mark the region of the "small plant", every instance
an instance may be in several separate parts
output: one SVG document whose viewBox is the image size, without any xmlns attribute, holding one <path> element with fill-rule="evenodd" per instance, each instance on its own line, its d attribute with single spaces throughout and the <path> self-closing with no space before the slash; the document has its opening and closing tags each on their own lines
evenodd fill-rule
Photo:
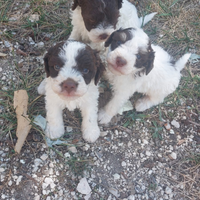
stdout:
<svg viewBox="0 0 200 200">
<path fill-rule="evenodd" d="M 160 132 L 163 130 L 163 127 L 159 127 L 156 121 L 152 121 L 152 125 L 155 127 L 150 127 L 151 131 L 152 131 L 152 135 L 153 139 L 158 139 L 162 140 L 162 136 Z"/>
</svg>

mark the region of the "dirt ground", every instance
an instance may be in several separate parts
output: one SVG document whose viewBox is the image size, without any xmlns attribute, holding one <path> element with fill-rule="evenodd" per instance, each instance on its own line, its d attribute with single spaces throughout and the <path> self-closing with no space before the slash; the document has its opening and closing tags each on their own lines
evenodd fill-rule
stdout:
<svg viewBox="0 0 200 200">
<path fill-rule="evenodd" d="M 19 155 L 15 153 L 14 148 L 17 139 L 16 134 L 17 123 L 13 100 L 14 91 L 21 89 L 27 90 L 29 98 L 28 114 L 33 123 L 34 116 L 40 115 L 45 117 L 44 97 L 37 94 L 37 87 L 44 77 L 43 55 L 47 49 L 55 43 L 66 39 L 72 28 L 69 15 L 70 6 L 72 1 L 62 0 L 53 1 L 49 0 L 0 0 L 0 119 L 0 199 L 13 200 L 73 200 L 77 199 L 102 200 L 163 200 L 167 199 L 174 200 L 200 200 L 200 73 L 200 0 L 157 0 L 153 1 L 147 0 L 130 0 L 137 8 L 140 16 L 152 12 L 158 12 L 154 19 L 143 28 L 150 38 L 152 43 L 160 45 L 176 59 L 188 51 L 194 55 L 182 72 L 182 78 L 179 86 L 175 92 L 166 98 L 163 103 L 142 113 L 138 113 L 133 109 L 116 116 L 108 126 L 101 126 L 101 137 L 93 144 L 87 144 L 82 138 L 80 130 L 81 116 L 78 110 L 71 112 L 67 110 L 63 111 L 66 133 L 61 140 L 62 144 L 53 144 L 46 140 L 40 127 L 31 122 L 32 128 Z M 100 105 L 105 104 L 109 95 L 109 84 L 102 80 L 101 86 Z M 86 177 L 86 185 L 91 191 L 89 195 L 76 189 L 82 179 Z M 130 99 L 133 104 L 142 95 L 136 94 Z"/>
</svg>

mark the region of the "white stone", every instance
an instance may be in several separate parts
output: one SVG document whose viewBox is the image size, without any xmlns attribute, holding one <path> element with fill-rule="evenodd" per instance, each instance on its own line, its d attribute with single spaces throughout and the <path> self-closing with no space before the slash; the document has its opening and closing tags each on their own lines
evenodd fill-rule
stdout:
<svg viewBox="0 0 200 200">
<path fill-rule="evenodd" d="M 44 47 L 44 42 L 41 42 L 37 43 L 38 48 L 40 48 Z"/>
<path fill-rule="evenodd" d="M 170 134 L 175 134 L 174 130 L 172 129 L 170 129 Z"/>
<path fill-rule="evenodd" d="M 0 67 L 0 71 L 1 73 L 3 69 Z"/>
<path fill-rule="evenodd" d="M 63 155 L 67 158 L 70 158 L 71 157 L 69 153 L 70 152 L 68 152 Z"/>
<path fill-rule="evenodd" d="M 148 141 L 144 139 L 143 140 L 142 142 L 145 144 L 148 144 Z"/>
<path fill-rule="evenodd" d="M 72 132 L 73 130 L 73 128 L 69 126 L 67 126 L 66 129 L 67 132 Z"/>
<path fill-rule="evenodd" d="M 44 181 L 45 181 L 46 184 L 50 185 L 52 182 L 53 184 L 53 182 L 52 178 L 46 177 Z"/>
<path fill-rule="evenodd" d="M 35 166 L 38 166 L 44 162 L 40 159 L 38 158 L 37 157 L 34 161 Z"/>
<path fill-rule="evenodd" d="M 72 146 L 67 149 L 73 153 L 77 153 L 78 152 L 75 146 Z"/>
<path fill-rule="evenodd" d="M 37 193 L 34 199 L 35 200 L 40 200 L 40 197 Z"/>
<path fill-rule="evenodd" d="M 126 162 L 125 161 L 121 161 L 123 162 L 121 163 L 122 167 L 126 167 Z"/>
<path fill-rule="evenodd" d="M 171 124 L 176 128 L 180 128 L 180 126 L 179 122 L 175 121 L 177 120 L 172 120 L 174 121 L 171 121 Z"/>
<path fill-rule="evenodd" d="M 40 158 L 41 158 L 41 160 L 45 161 L 48 157 L 48 155 L 47 154 L 43 154 Z"/>
<path fill-rule="evenodd" d="M 170 158 L 175 160 L 176 158 L 177 160 L 177 154 L 174 152 L 173 151 L 170 155 L 169 154 Z"/>
<path fill-rule="evenodd" d="M 120 195 L 118 191 L 119 190 L 117 190 L 114 188 L 109 188 L 109 192 L 114 195 L 114 196 L 119 197 Z"/>
<path fill-rule="evenodd" d="M 150 151 L 146 151 L 146 155 L 149 156 L 151 156 L 151 152 Z"/>
<path fill-rule="evenodd" d="M 51 197 L 49 196 L 47 196 L 46 200 L 51 200 Z"/>
<path fill-rule="evenodd" d="M 8 186 L 11 186 L 12 185 L 12 181 L 11 179 L 8 183 Z"/>
<path fill-rule="evenodd" d="M 114 180 L 116 180 L 120 179 L 120 175 L 116 173 L 117 174 L 112 175 L 114 176 Z"/>
<path fill-rule="evenodd" d="M 100 135 L 101 137 L 105 137 L 108 133 L 105 131 L 101 132 Z"/>
<path fill-rule="evenodd" d="M 4 172 L 6 170 L 4 168 L 0 168 L 0 173 Z"/>
<path fill-rule="evenodd" d="M 128 200 L 135 200 L 135 199 L 134 195 L 130 195 L 128 198 Z"/>
<path fill-rule="evenodd" d="M 61 190 L 63 189 L 59 190 L 58 194 L 59 196 L 63 196 L 63 190 Z"/>
<path fill-rule="evenodd" d="M 23 176 L 19 176 L 17 180 L 16 181 L 16 185 L 20 185 L 18 184 L 20 183 Z"/>
<path fill-rule="evenodd" d="M 82 178 L 79 183 L 77 187 L 78 192 L 80 192 L 82 194 L 90 194 L 91 190 L 91 189 L 86 179 L 87 178 Z"/>
<path fill-rule="evenodd" d="M 30 21 L 33 22 L 39 21 L 40 16 L 37 14 L 32 14 L 29 18 Z"/>
<path fill-rule="evenodd" d="M 172 193 L 172 189 L 167 186 L 165 190 L 165 193 L 169 195 L 170 194 Z"/>
<path fill-rule="evenodd" d="M 25 164 L 25 161 L 22 159 L 21 158 L 20 163 Z"/>
</svg>

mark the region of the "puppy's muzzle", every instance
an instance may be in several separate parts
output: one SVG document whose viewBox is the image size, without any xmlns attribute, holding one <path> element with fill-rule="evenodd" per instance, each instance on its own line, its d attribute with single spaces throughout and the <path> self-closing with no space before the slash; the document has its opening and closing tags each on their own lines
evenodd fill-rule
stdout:
<svg viewBox="0 0 200 200">
<path fill-rule="evenodd" d="M 105 33 L 100 35 L 99 34 L 99 39 L 102 40 L 108 39 L 107 38 L 109 35 Z"/>
<path fill-rule="evenodd" d="M 62 92 L 63 91 L 67 91 L 68 94 L 72 93 L 70 92 L 75 92 L 77 88 L 78 84 L 77 82 L 76 82 L 72 79 L 68 78 L 67 80 L 61 83 Z"/>
<path fill-rule="evenodd" d="M 127 63 L 128 62 L 124 59 L 120 57 L 117 57 L 116 59 L 116 63 L 117 67 L 122 67 L 126 65 Z"/>
</svg>

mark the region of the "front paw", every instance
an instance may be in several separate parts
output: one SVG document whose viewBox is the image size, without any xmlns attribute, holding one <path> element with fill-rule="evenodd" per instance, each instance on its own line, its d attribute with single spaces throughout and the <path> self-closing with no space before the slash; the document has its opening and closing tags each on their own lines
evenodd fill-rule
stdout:
<svg viewBox="0 0 200 200">
<path fill-rule="evenodd" d="M 88 142 L 90 143 L 94 143 L 98 138 L 100 135 L 100 130 L 98 126 L 99 125 L 93 125 L 95 126 L 90 126 L 86 128 L 82 128 L 83 139 Z"/>
<path fill-rule="evenodd" d="M 47 124 L 47 126 L 45 130 L 45 135 L 51 139 L 54 139 L 59 138 L 64 135 L 64 127 L 63 125 L 53 126 L 49 124 Z"/>
<path fill-rule="evenodd" d="M 110 116 L 104 109 L 100 109 L 98 116 L 98 120 L 100 124 L 106 124 L 110 122 L 113 116 Z"/>
</svg>

